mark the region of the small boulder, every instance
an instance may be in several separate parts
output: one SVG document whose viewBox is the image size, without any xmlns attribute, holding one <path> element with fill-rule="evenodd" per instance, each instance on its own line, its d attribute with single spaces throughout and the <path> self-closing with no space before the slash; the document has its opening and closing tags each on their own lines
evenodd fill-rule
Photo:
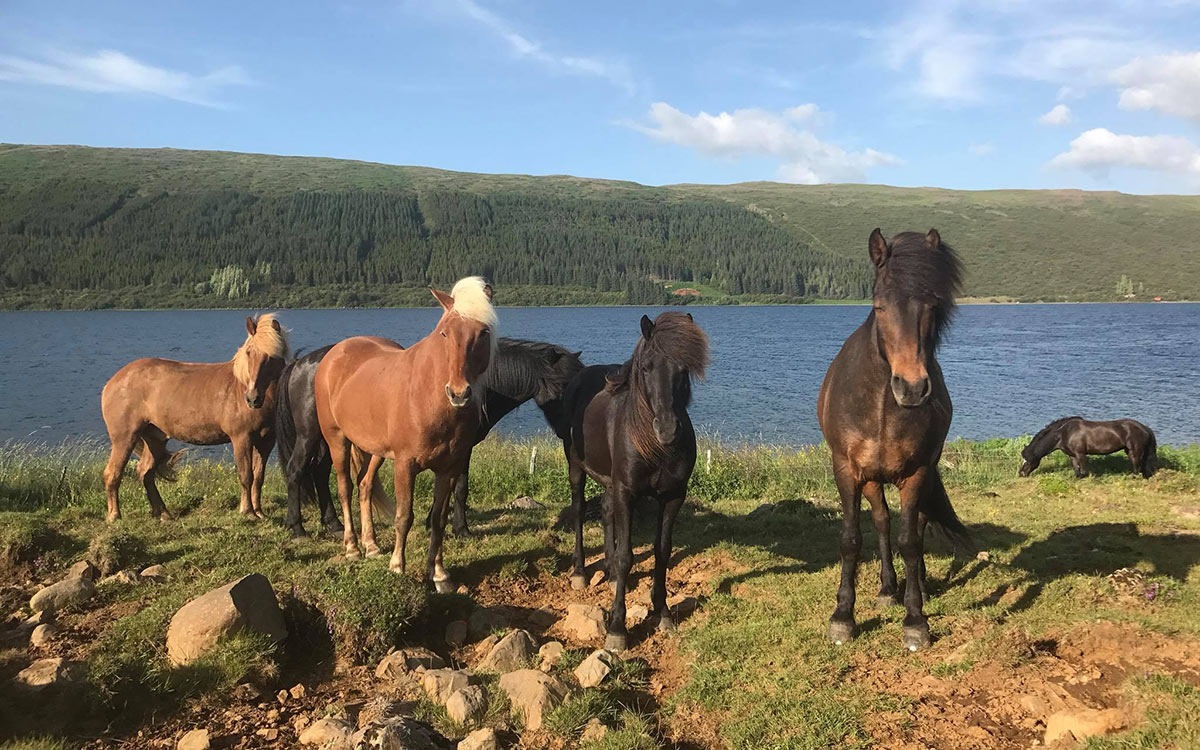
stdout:
<svg viewBox="0 0 1200 750">
<path fill-rule="evenodd" d="M 311 723 L 299 736 L 299 743 L 309 745 L 315 745 L 322 750 L 345 750 L 350 747 L 350 742 L 353 731 L 353 727 L 347 722 L 341 719 L 331 718 L 324 718 Z"/>
<path fill-rule="evenodd" d="M 422 687 L 430 699 L 439 705 L 445 705 L 450 696 L 456 692 L 470 685 L 473 675 L 465 670 L 443 669 L 425 670 L 421 677 L 421 683 Z"/>
<path fill-rule="evenodd" d="M 574 673 L 581 687 L 588 688 L 595 687 L 602 683 L 611 671 L 617 659 L 611 653 L 605 650 L 596 650 L 579 664 Z"/>
<path fill-rule="evenodd" d="M 164 566 L 159 564 L 149 566 L 141 571 L 139 575 L 141 580 L 156 583 L 165 582 L 167 578 L 166 570 Z"/>
<path fill-rule="evenodd" d="M 269 742 L 273 742 L 277 740 L 279 736 L 279 729 L 272 727 L 265 727 L 257 730 L 256 734 L 262 737 Z"/>
<path fill-rule="evenodd" d="M 474 648 L 474 655 L 476 659 L 483 659 L 489 654 L 491 650 L 500 640 L 501 636 L 497 634 L 491 634 L 476 644 Z"/>
<path fill-rule="evenodd" d="M 54 613 L 67 607 L 85 602 L 94 596 L 96 590 L 94 582 L 89 577 L 70 577 L 46 587 L 34 594 L 30 601 L 30 608 L 35 612 L 49 611 Z"/>
<path fill-rule="evenodd" d="M 608 727 L 602 723 L 599 718 L 593 718 L 588 721 L 580 735 L 580 743 L 584 744 L 601 740 L 608 734 Z"/>
<path fill-rule="evenodd" d="M 100 572 L 96 566 L 88 560 L 81 560 L 70 567 L 67 572 L 65 579 L 86 577 L 94 582 L 99 578 Z"/>
<path fill-rule="evenodd" d="M 448 699 L 445 705 L 447 713 L 451 720 L 461 725 L 465 725 L 479 721 L 487 714 L 488 702 L 483 688 L 477 685 L 470 685 L 454 692 Z"/>
<path fill-rule="evenodd" d="M 303 699 L 306 695 L 306 687 L 301 683 L 299 683 L 290 688 L 288 692 L 291 698 L 297 700 Z"/>
<path fill-rule="evenodd" d="M 649 617 L 650 613 L 649 608 L 641 604 L 635 604 L 627 607 L 626 614 L 626 626 L 633 626 L 645 621 Z"/>
<path fill-rule="evenodd" d="M 598 569 L 593 574 L 589 582 L 590 587 L 595 587 L 599 586 L 607 579 L 607 575 L 606 571 L 602 569 Z"/>
<path fill-rule="evenodd" d="M 562 629 L 567 635 L 576 640 L 583 642 L 594 641 L 604 637 L 606 633 L 605 612 L 600 606 L 582 603 L 573 603 L 568 605 L 567 616 L 562 622 Z"/>
<path fill-rule="evenodd" d="M 185 733 L 178 741 L 176 745 L 176 750 L 208 750 L 211 746 L 210 732 L 206 729 L 194 729 Z"/>
<path fill-rule="evenodd" d="M 536 645 L 531 635 L 523 630 L 516 630 L 509 633 L 493 646 L 478 668 L 482 671 L 501 673 L 511 672 L 526 667 L 536 651 Z"/>
<path fill-rule="evenodd" d="M 52 623 L 44 623 L 37 626 L 33 631 L 30 637 L 30 645 L 41 648 L 49 644 L 57 633 L 57 627 Z"/>
<path fill-rule="evenodd" d="M 464 620 L 456 620 L 447 624 L 445 631 L 444 639 L 446 644 L 455 647 L 461 646 L 466 642 L 468 633 L 468 623 Z"/>
<path fill-rule="evenodd" d="M 352 736 L 351 743 L 356 750 L 451 750 L 454 746 L 450 741 L 439 733 L 430 725 L 409 717 L 398 716 L 374 721 Z"/>
<path fill-rule="evenodd" d="M 468 619 L 468 640 L 475 641 L 483 638 L 494 631 L 503 629 L 508 627 L 513 619 L 511 609 L 502 605 L 491 607 L 480 607 L 473 610 Z"/>
<path fill-rule="evenodd" d="M 512 707 L 522 715 L 527 729 L 534 730 L 541 728 L 545 716 L 565 699 L 569 691 L 568 685 L 557 678 L 534 669 L 523 669 L 500 676 L 499 685 L 509 698 Z"/>
<path fill-rule="evenodd" d="M 190 663 L 202 655 L 223 638 L 245 631 L 265 634 L 277 643 L 281 642 L 288 636 L 284 619 L 269 581 L 260 574 L 251 574 L 193 599 L 176 612 L 170 623 L 167 634 L 167 651 L 171 663 L 177 666 Z"/>
<path fill-rule="evenodd" d="M 1125 727 L 1127 723 L 1124 713 L 1118 709 L 1096 710 L 1092 709 L 1058 711 L 1046 720 L 1046 729 L 1044 741 L 1047 745 L 1062 739 L 1072 739 L 1081 742 L 1092 736 L 1103 735 Z"/>
<path fill-rule="evenodd" d="M 82 670 L 82 664 L 58 657 L 37 660 L 28 667 L 18 673 L 15 680 L 19 685 L 31 690 L 40 691 L 50 688 L 62 687 L 75 681 L 80 677 Z"/>
<path fill-rule="evenodd" d="M 139 583 L 140 580 L 137 574 L 130 570 L 123 570 L 101 579 L 98 584 L 100 586 L 108 586 L 114 584 L 118 584 L 133 585 Z"/>
<path fill-rule="evenodd" d="M 697 609 L 699 605 L 698 601 L 695 597 L 687 596 L 680 593 L 668 598 L 666 604 L 677 614 L 685 617 L 689 615 Z"/>
<path fill-rule="evenodd" d="M 540 663 L 540 668 L 544 671 L 548 671 L 559 662 L 565 652 L 565 648 L 563 644 L 557 641 L 549 641 L 541 646 L 538 652 Z"/>
<path fill-rule="evenodd" d="M 477 730 L 469 734 L 457 744 L 457 750 L 500 750 L 501 746 L 497 735 L 494 729 L 489 727 Z"/>
<path fill-rule="evenodd" d="M 430 669 L 439 669 L 445 666 L 445 662 L 439 655 L 423 647 L 410 647 L 390 652 L 378 665 L 375 672 L 376 677 L 380 679 L 394 680 Z"/>
</svg>

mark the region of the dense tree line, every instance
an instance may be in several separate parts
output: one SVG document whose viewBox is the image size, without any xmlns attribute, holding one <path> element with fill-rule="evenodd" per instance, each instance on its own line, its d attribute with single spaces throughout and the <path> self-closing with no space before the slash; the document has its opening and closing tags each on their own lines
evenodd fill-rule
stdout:
<svg viewBox="0 0 1200 750">
<path fill-rule="evenodd" d="M 660 279 L 706 284 L 732 295 L 771 295 L 778 299 L 867 297 L 871 280 L 867 265 L 812 249 L 760 215 L 719 200 L 677 201 L 655 196 L 596 198 L 504 192 L 382 190 L 259 195 L 239 188 L 199 191 L 142 191 L 135 185 L 65 179 L 22 190 L 13 185 L 0 198 L 0 288 L 10 291 L 37 288 L 67 292 L 145 287 L 236 297 L 284 296 L 294 288 L 364 289 L 445 284 L 467 274 L 482 274 L 500 286 L 560 287 L 620 294 L 630 303 L 672 302 Z"/>
</svg>

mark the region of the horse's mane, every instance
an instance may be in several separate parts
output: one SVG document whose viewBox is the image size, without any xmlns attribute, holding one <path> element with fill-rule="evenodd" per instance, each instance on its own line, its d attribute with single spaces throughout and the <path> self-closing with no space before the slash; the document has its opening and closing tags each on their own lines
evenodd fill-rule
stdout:
<svg viewBox="0 0 1200 750">
<path fill-rule="evenodd" d="M 1083 418 L 1080 416 L 1076 415 L 1061 418 L 1053 421 L 1040 430 L 1032 439 L 1031 443 L 1036 442 L 1062 427 L 1066 423 L 1072 420 Z"/>
<path fill-rule="evenodd" d="M 934 305 L 935 319 L 935 341 L 940 343 L 957 309 L 955 298 L 961 292 L 962 278 L 962 266 L 957 254 L 950 245 L 939 240 L 938 248 L 931 248 L 926 235 L 918 232 L 904 232 L 894 236 L 889 243 L 890 254 L 886 263 L 890 282 L 901 295 L 932 301 Z"/>
<path fill-rule="evenodd" d="M 234 374 L 238 381 L 248 386 L 250 379 L 248 356 L 250 349 L 256 349 L 269 357 L 289 360 L 290 354 L 287 329 L 281 326 L 277 330 L 275 324 L 277 320 L 275 314 L 269 313 L 258 316 L 255 320 L 256 328 L 254 334 L 248 336 L 231 361 Z"/>
<path fill-rule="evenodd" d="M 482 323 L 490 328 L 491 356 L 490 361 L 494 364 L 496 359 L 498 340 L 497 334 L 498 318 L 490 297 L 491 287 L 481 276 L 470 276 L 461 279 L 455 283 L 450 294 L 454 301 L 452 313 L 466 319 Z"/>
<path fill-rule="evenodd" d="M 661 359 L 671 363 L 687 372 L 691 381 L 704 378 L 710 357 L 707 335 L 694 322 L 689 314 L 669 311 L 661 314 L 655 319 L 652 337 L 648 341 L 644 336 L 639 339 L 631 359 L 622 365 L 621 369 L 607 378 L 606 388 L 613 392 L 627 391 L 633 394 L 630 424 L 630 436 L 639 454 L 648 459 L 660 458 L 668 451 L 659 441 L 653 426 L 654 415 L 641 382 L 641 369 L 638 365 L 645 358 Z M 689 387 L 685 407 L 690 403 L 691 392 Z"/>
<path fill-rule="evenodd" d="M 504 338 L 498 341 L 498 354 L 484 381 L 487 388 L 510 398 L 525 400 L 537 397 L 541 400 L 560 399 L 570 378 L 583 367 L 577 355 L 562 347 L 550 343 L 516 339 Z"/>
</svg>

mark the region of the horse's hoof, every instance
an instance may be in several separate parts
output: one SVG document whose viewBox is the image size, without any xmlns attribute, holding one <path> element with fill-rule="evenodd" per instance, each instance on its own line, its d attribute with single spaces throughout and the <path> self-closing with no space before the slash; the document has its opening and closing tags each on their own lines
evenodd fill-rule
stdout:
<svg viewBox="0 0 1200 750">
<path fill-rule="evenodd" d="M 382 554 L 378 546 L 374 544 L 366 546 L 364 553 L 366 558 L 376 558 L 382 556 Z"/>
<path fill-rule="evenodd" d="M 254 516 L 260 520 L 264 520 L 268 517 L 260 510 L 254 510 Z"/>
<path fill-rule="evenodd" d="M 661 615 L 656 629 L 660 632 L 674 632 L 677 628 L 676 624 L 670 614 Z"/>
<path fill-rule="evenodd" d="M 903 642 L 908 651 L 913 652 L 927 647 L 931 644 L 931 640 L 927 624 L 922 626 L 904 626 L 903 631 Z"/>
<path fill-rule="evenodd" d="M 301 539 L 307 539 L 309 535 L 302 526 L 289 527 L 289 537 L 294 540 Z"/>
<path fill-rule="evenodd" d="M 884 595 L 882 594 L 877 596 L 876 600 L 876 604 L 879 609 L 887 609 L 902 604 L 902 602 L 894 595 Z"/>
<path fill-rule="evenodd" d="M 627 634 L 608 633 L 605 642 L 605 650 L 613 652 L 624 652 L 627 648 L 627 642 L 628 638 Z"/>
<path fill-rule="evenodd" d="M 161 523 L 165 524 L 174 521 L 174 517 L 168 511 L 164 511 L 158 515 L 158 519 Z"/>
<path fill-rule="evenodd" d="M 842 645 L 851 641 L 854 636 L 854 624 L 853 620 L 849 621 L 835 620 L 831 620 L 829 624 L 828 635 L 831 641 L 836 645 Z"/>
<path fill-rule="evenodd" d="M 345 552 L 345 557 L 350 560 L 356 560 L 361 558 L 361 554 L 357 547 L 351 548 L 348 547 Z"/>
<path fill-rule="evenodd" d="M 436 593 L 443 594 L 449 594 L 455 592 L 455 587 L 451 579 L 447 578 L 440 580 L 435 580 L 434 585 Z"/>
<path fill-rule="evenodd" d="M 464 526 L 460 529 L 456 528 L 451 529 L 456 537 L 469 538 L 479 536 L 476 532 L 471 531 L 469 528 Z"/>
<path fill-rule="evenodd" d="M 587 588 L 587 579 L 582 575 L 572 575 L 570 578 L 570 585 L 573 590 L 583 590 Z"/>
<path fill-rule="evenodd" d="M 106 522 L 111 523 L 118 521 L 121 517 L 119 513 L 109 513 L 106 518 Z"/>
<path fill-rule="evenodd" d="M 404 569 L 396 560 L 391 560 L 389 563 L 389 571 L 398 575 L 404 573 Z"/>
</svg>

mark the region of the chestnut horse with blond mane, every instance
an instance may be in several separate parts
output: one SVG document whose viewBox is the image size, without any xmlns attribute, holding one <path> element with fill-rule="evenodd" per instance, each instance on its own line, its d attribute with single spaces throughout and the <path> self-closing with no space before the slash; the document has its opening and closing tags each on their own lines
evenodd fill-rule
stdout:
<svg viewBox="0 0 1200 750">
<path fill-rule="evenodd" d="M 138 453 L 138 471 L 154 518 L 171 519 L 155 483 L 155 479 L 173 480 L 173 465 L 179 454 L 171 454 L 165 446 L 169 439 L 200 445 L 232 444 L 241 487 L 239 509 L 244 515 L 262 518 L 261 493 L 267 460 L 274 444 L 274 417 L 275 383 L 290 354 L 286 332 L 272 314 L 246 319 L 247 338 L 230 361 L 222 363 L 190 363 L 154 358 L 139 359 L 126 365 L 106 383 L 101 396 L 102 411 L 112 447 L 104 474 L 109 522 L 120 518 L 119 491 L 123 470 L 132 452 Z"/>
<path fill-rule="evenodd" d="M 480 426 L 484 377 L 495 358 L 497 317 L 491 302 L 491 288 L 479 276 L 458 280 L 450 294 L 431 288 L 444 313 L 431 333 L 407 349 L 381 337 L 355 337 L 341 341 L 324 356 L 314 378 L 314 393 L 319 424 L 332 458 L 343 515 L 345 549 L 349 558 L 360 555 L 351 517 L 352 476 L 358 476 L 362 539 L 367 556 L 379 555 L 371 514 L 372 491 L 378 468 L 386 457 L 394 460 L 396 544 L 389 566 L 395 573 L 405 571 L 407 535 L 413 523 L 413 486 L 416 475 L 427 469 L 434 472 L 435 480 L 427 571 L 440 593 L 453 589 L 442 565 L 442 547 L 446 519 L 445 508 L 457 477 L 464 472 Z M 364 473 L 352 470 L 352 446 L 371 455 Z"/>
</svg>

